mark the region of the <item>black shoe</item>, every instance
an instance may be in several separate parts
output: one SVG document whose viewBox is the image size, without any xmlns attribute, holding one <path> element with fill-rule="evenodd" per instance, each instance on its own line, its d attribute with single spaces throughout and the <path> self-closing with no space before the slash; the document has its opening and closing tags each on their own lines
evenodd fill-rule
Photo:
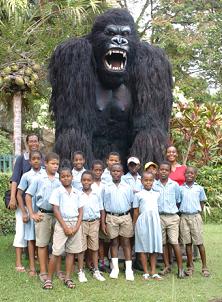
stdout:
<svg viewBox="0 0 222 302">
<path fill-rule="evenodd" d="M 183 269 L 180 269 L 179 271 L 178 269 L 178 273 L 177 277 L 180 279 L 184 279 L 185 278 L 185 274 Z"/>
<path fill-rule="evenodd" d="M 139 259 L 136 259 L 134 260 L 132 265 L 133 269 L 140 271 L 143 271 L 142 265 L 141 265 L 140 261 L 137 260 Z"/>
</svg>

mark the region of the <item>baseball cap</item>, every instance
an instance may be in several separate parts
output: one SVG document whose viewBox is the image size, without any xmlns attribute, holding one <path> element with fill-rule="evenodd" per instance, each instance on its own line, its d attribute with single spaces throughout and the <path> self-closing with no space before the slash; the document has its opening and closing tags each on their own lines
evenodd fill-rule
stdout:
<svg viewBox="0 0 222 302">
<path fill-rule="evenodd" d="M 140 164 L 140 160 L 136 157 L 131 157 L 127 160 L 127 164 L 131 163 L 131 162 L 136 164 Z"/>
<path fill-rule="evenodd" d="M 158 165 L 153 162 L 147 162 L 144 167 L 144 170 L 148 169 L 150 166 L 155 166 L 153 167 L 158 168 Z"/>
</svg>

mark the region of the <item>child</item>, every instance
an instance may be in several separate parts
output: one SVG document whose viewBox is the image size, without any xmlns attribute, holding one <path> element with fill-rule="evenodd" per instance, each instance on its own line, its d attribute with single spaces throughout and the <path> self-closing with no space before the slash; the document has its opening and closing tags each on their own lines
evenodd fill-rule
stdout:
<svg viewBox="0 0 222 302">
<path fill-rule="evenodd" d="M 82 207 L 83 205 L 80 200 L 79 195 L 79 191 L 72 187 L 72 183 L 73 177 L 70 168 L 64 167 L 60 169 L 59 177 L 62 185 L 54 190 L 51 195 L 49 202 L 53 207 L 53 211 L 56 219 L 57 219 L 53 236 L 52 255 L 49 262 L 48 272 L 48 276 L 43 286 L 43 289 L 52 289 L 52 279 L 59 256 L 64 252 L 66 252 L 66 273 L 64 283 L 68 288 L 73 289 L 75 286 L 71 278 L 71 275 L 73 267 L 74 258 L 74 254 L 78 254 L 82 252 L 81 233 L 81 225 L 83 209 Z"/>
<path fill-rule="evenodd" d="M 127 160 L 127 164 L 129 172 L 122 177 L 122 181 L 123 179 L 132 189 L 134 193 L 141 191 L 142 189 L 141 177 L 138 172 L 140 168 L 140 162 L 138 158 L 136 157 L 131 157 Z"/>
<path fill-rule="evenodd" d="M 206 259 L 205 248 L 203 244 L 203 240 L 202 233 L 203 232 L 202 219 L 200 213 L 203 209 L 204 203 L 207 199 L 205 193 L 204 188 L 195 182 L 197 174 L 196 168 L 192 167 L 187 167 L 185 173 L 185 182 L 180 188 L 181 202 L 179 210 L 181 214 L 180 223 L 180 234 L 181 242 L 186 245 L 187 263 L 188 268 L 186 272 L 186 276 L 192 276 L 193 272 L 192 246 L 193 243 L 198 247 L 202 263 L 202 275 L 207 278 L 210 274 L 206 264 Z"/>
<path fill-rule="evenodd" d="M 29 265 L 29 275 L 32 276 L 36 276 L 35 265 L 35 229 L 34 220 L 29 217 L 28 213 L 23 200 L 23 195 L 26 190 L 34 179 L 39 176 L 46 172 L 41 167 L 41 161 L 42 157 L 40 151 L 35 150 L 37 151 L 31 151 L 29 155 L 30 159 L 31 170 L 23 174 L 23 175 L 18 186 L 17 199 L 20 210 L 21 208 L 23 223 L 24 221 L 24 238 L 28 243 Z M 36 207 L 36 203 L 33 196 L 32 202 L 32 206 L 34 211 L 37 211 Z"/>
<path fill-rule="evenodd" d="M 105 279 L 100 273 L 98 269 L 98 260 L 99 238 L 99 232 L 101 211 L 103 211 L 103 206 L 101 198 L 96 191 L 92 191 L 91 187 L 93 183 L 93 175 L 91 171 L 84 171 L 82 175 L 81 180 L 83 188 L 80 194 L 80 200 L 84 205 L 83 210 L 82 233 L 82 245 L 83 251 L 87 251 L 87 247 L 90 250 L 94 269 L 93 272 L 93 277 L 99 281 L 105 281 Z M 79 274 L 79 281 L 84 282 L 82 277 L 85 277 L 84 272 L 80 271 Z"/>
<path fill-rule="evenodd" d="M 112 177 L 110 173 L 110 170 L 113 164 L 119 164 L 121 162 L 120 158 L 120 154 L 117 152 L 110 152 L 107 157 L 106 161 L 107 167 L 104 171 L 101 177 L 101 179 L 102 183 L 106 184 L 107 183 L 112 182 Z"/>
<path fill-rule="evenodd" d="M 152 173 L 154 176 L 154 184 L 158 178 L 158 165 L 153 162 L 149 162 L 145 164 L 144 167 L 144 171 Z"/>
<path fill-rule="evenodd" d="M 153 189 L 161 194 L 158 199 L 158 206 L 160 217 L 162 231 L 163 249 L 163 258 L 165 267 L 161 274 L 164 275 L 171 271 L 170 267 L 168 254 L 167 241 L 172 245 L 176 258 L 178 269 L 178 278 L 184 278 L 184 273 L 182 263 L 182 258 L 180 248 L 178 241 L 179 233 L 179 223 L 180 219 L 177 214 L 178 210 L 178 205 L 180 202 L 180 192 L 179 185 L 175 182 L 169 178 L 170 170 L 171 170 L 170 163 L 165 161 L 160 164 L 159 169 L 159 180 L 154 184 Z"/>
<path fill-rule="evenodd" d="M 99 232 L 99 268 L 101 271 L 105 271 L 109 270 L 109 262 L 108 258 L 109 244 L 109 240 L 108 236 L 103 233 L 101 229 Z M 104 185 L 101 181 L 101 177 L 104 171 L 104 165 L 102 161 L 100 160 L 94 160 L 92 164 L 92 172 L 94 177 L 94 181 L 92 185 L 92 190 L 97 191 L 100 195 Z"/>
<path fill-rule="evenodd" d="M 113 268 L 110 274 L 111 278 L 117 279 L 119 274 L 118 259 L 118 254 L 119 240 L 124 252 L 125 260 L 126 271 L 125 272 L 126 280 L 132 281 L 134 280 L 134 276 L 132 268 L 132 257 L 131 250 L 130 239 L 133 235 L 133 228 L 132 219 L 130 213 L 131 205 L 133 201 L 133 192 L 129 185 L 120 180 L 123 174 L 123 168 L 121 164 L 113 164 L 110 171 L 112 178 L 112 182 L 106 184 L 102 191 L 102 198 L 104 206 L 106 217 L 102 214 L 102 229 L 104 233 L 108 235 L 111 241 L 111 252 L 112 262 Z"/>
<path fill-rule="evenodd" d="M 73 178 L 73 184 L 72 182 L 73 187 L 81 191 L 82 189 L 81 178 L 82 174 L 85 170 L 84 166 L 85 162 L 85 156 L 83 152 L 81 151 L 77 151 L 73 153 L 73 168 L 72 172 Z"/>
<path fill-rule="evenodd" d="M 144 272 L 143 277 L 145 281 L 151 278 L 157 280 L 163 279 L 156 273 L 156 253 L 162 253 L 162 238 L 160 220 L 158 210 L 158 201 L 159 193 L 152 190 L 152 186 L 154 181 L 154 177 L 152 173 L 148 172 L 144 172 L 142 178 L 143 190 L 135 194 L 133 205 L 134 209 L 134 215 L 133 222 L 135 226 L 135 252 L 140 253 L 140 258 Z M 147 267 L 147 258 L 146 253 L 149 253 L 151 270 L 149 275 Z"/>
<path fill-rule="evenodd" d="M 39 276 L 41 281 L 44 282 L 47 277 L 47 268 L 48 250 L 48 246 L 52 234 L 52 230 L 54 222 L 54 217 L 53 213 L 52 206 L 49 202 L 49 199 L 53 190 L 54 189 L 60 186 L 60 182 L 58 178 L 57 172 L 59 165 L 59 156 L 55 153 L 52 152 L 46 155 L 45 162 L 45 166 L 46 170 L 44 174 L 34 180 L 30 185 L 26 191 L 26 195 L 25 199 L 29 213 L 29 217 L 35 221 L 36 245 L 38 248 L 38 253 L 40 268 L 40 272 Z M 39 209 L 36 213 L 32 206 L 32 197 L 35 196 L 35 206 Z"/>
</svg>

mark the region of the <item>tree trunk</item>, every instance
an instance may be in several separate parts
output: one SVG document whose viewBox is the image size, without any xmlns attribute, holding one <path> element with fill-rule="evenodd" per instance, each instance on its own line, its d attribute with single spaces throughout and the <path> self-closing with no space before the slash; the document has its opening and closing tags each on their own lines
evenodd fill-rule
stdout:
<svg viewBox="0 0 222 302">
<path fill-rule="evenodd" d="M 22 100 L 22 96 L 21 92 L 16 92 L 13 96 L 13 106 L 14 122 L 13 127 L 14 125 L 14 130 L 13 128 L 14 134 L 14 155 L 16 156 L 21 155 L 21 134 L 22 136 L 21 127 L 21 114 Z"/>
</svg>

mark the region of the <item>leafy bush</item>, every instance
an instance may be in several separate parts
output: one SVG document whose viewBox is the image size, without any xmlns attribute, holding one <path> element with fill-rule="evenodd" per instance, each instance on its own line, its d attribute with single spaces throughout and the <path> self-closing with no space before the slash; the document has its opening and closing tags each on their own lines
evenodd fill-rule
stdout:
<svg viewBox="0 0 222 302">
<path fill-rule="evenodd" d="M 2 130 L 0 130 L 0 154 L 12 154 L 13 152 L 13 146 L 8 133 Z"/>
<path fill-rule="evenodd" d="M 0 196 L 4 196 L 5 192 L 5 191 L 9 189 L 9 183 L 10 177 L 11 175 L 7 173 L 0 173 Z"/>
</svg>

